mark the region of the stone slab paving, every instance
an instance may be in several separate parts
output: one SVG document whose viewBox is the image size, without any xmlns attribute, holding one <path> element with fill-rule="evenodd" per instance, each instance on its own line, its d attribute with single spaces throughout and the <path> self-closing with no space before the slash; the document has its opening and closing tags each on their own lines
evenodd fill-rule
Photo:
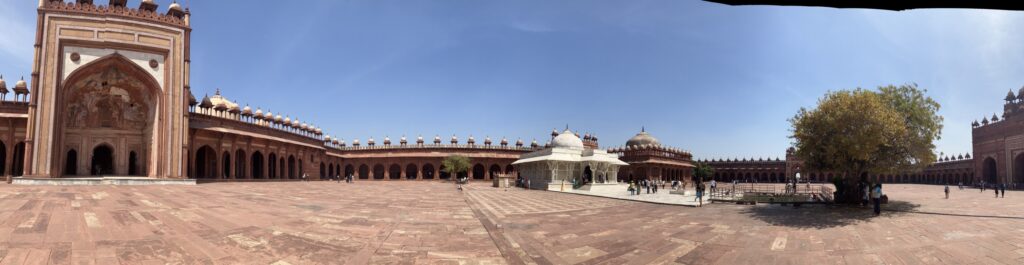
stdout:
<svg viewBox="0 0 1024 265">
<path fill-rule="evenodd" d="M 1024 264 L 1024 192 L 1009 191 L 1006 198 L 993 198 L 990 192 L 980 193 L 976 190 L 954 190 L 950 199 L 943 199 L 941 185 L 885 185 L 885 191 L 892 200 L 881 217 L 874 217 L 867 208 L 852 207 L 804 206 L 797 208 L 774 205 L 751 206 L 730 204 L 715 204 L 701 208 L 639 203 L 593 207 L 556 213 L 543 211 L 508 214 L 501 218 L 485 214 L 484 224 L 493 223 L 496 242 L 512 263 L 521 264 Z M 572 199 L 572 194 L 534 191 L 525 191 L 520 197 L 549 197 L 553 204 Z M 614 200 L 587 196 L 595 206 Z M 477 200 L 487 196 L 471 196 L 474 207 L 481 207 Z M 468 193 L 495 193 L 495 191 L 472 189 Z"/>
<path fill-rule="evenodd" d="M 941 186 L 915 185 L 886 185 L 886 191 L 893 200 L 881 217 L 873 217 L 866 208 L 807 206 L 799 208 L 765 205 L 714 204 L 700 208 L 664 205 L 544 191 L 501 190 L 474 183 L 461 193 L 450 183 L 415 181 L 339 183 L 329 182 L 220 183 L 191 186 L 28 186 L 0 185 L 0 264 L 1024 264 L 1024 192 L 1012 191 L 998 200 L 989 192 L 955 190 L 951 199 L 942 199 Z"/>
<path fill-rule="evenodd" d="M 461 194 L 449 185 L 429 183 L 385 183 L 282 182 L 278 183 L 215 183 L 188 187 L 176 186 L 28 186 L 0 185 L 0 264 L 434 264 L 504 264 L 505 260 Z"/>
</svg>

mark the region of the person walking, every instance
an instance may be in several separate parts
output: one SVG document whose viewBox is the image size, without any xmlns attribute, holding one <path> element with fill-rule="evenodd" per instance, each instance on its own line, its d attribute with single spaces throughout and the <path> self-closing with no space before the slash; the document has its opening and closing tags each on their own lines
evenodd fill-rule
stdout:
<svg viewBox="0 0 1024 265">
<path fill-rule="evenodd" d="M 659 187 L 658 184 L 654 184 L 652 188 L 654 194 L 657 194 L 658 188 Z"/>
<path fill-rule="evenodd" d="M 995 193 L 995 197 L 998 198 L 999 196 L 999 188 L 998 184 L 993 184 L 993 187 L 992 188 Z"/>
<path fill-rule="evenodd" d="M 948 199 L 949 197 L 949 192 L 950 192 L 948 184 L 946 185 L 945 186 L 944 191 L 945 195 L 945 199 Z"/>
<path fill-rule="evenodd" d="M 703 197 L 705 189 L 705 185 L 702 183 L 700 183 L 697 188 L 697 196 L 699 203 L 699 207 L 702 207 L 703 201 Z"/>
<path fill-rule="evenodd" d="M 870 185 L 866 184 L 861 184 L 863 185 L 862 196 L 862 207 L 867 207 L 870 201 L 870 196 L 871 192 L 870 189 Z"/>
<path fill-rule="evenodd" d="M 879 216 L 880 214 L 880 207 L 882 195 L 882 189 L 880 184 L 875 184 L 874 189 L 871 196 L 874 201 L 874 212 L 875 216 Z"/>
<path fill-rule="evenodd" d="M 630 194 L 628 195 L 633 196 L 635 191 L 635 186 L 634 182 L 630 181 L 628 185 L 627 191 L 628 190 Z"/>
<path fill-rule="evenodd" d="M 712 193 L 716 192 L 717 188 L 717 184 L 716 180 L 712 179 L 710 183 L 710 190 Z"/>
<path fill-rule="evenodd" d="M 1005 198 L 1005 192 L 1007 185 L 1008 184 L 1003 183 L 1000 188 L 1001 190 L 1001 198 Z"/>
</svg>

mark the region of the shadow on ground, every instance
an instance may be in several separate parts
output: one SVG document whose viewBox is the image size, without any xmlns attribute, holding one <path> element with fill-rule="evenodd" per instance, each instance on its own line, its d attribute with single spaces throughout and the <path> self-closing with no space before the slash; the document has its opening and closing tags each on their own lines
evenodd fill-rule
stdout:
<svg viewBox="0 0 1024 265">
<path fill-rule="evenodd" d="M 762 205 L 752 206 L 740 211 L 740 213 L 776 226 L 784 226 L 798 228 L 809 228 L 820 229 L 845 226 L 876 218 L 894 217 L 913 213 L 920 205 L 902 201 L 891 201 L 887 204 L 882 206 L 882 212 L 880 216 L 875 216 L 871 207 L 862 207 L 858 205 L 805 205 L 798 207 L 775 205 Z"/>
</svg>

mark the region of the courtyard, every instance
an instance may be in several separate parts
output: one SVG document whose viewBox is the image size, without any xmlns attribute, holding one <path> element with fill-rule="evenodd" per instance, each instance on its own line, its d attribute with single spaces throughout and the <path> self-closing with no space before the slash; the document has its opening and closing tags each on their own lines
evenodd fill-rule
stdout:
<svg viewBox="0 0 1024 265">
<path fill-rule="evenodd" d="M 952 187 L 951 199 L 943 199 L 942 186 L 898 184 L 884 186 L 892 201 L 878 218 L 858 207 L 807 205 L 797 208 L 774 205 L 709 204 L 699 208 L 657 204 L 543 191 L 501 190 L 475 182 L 460 193 L 451 183 L 411 181 L 337 183 L 336 182 L 221 183 L 186 186 L 0 186 L 0 264 L 756 264 L 1022 264 L 1024 255 L 1024 192 L 1008 191 L 1005 198 L 993 198 L 993 192 Z"/>
</svg>

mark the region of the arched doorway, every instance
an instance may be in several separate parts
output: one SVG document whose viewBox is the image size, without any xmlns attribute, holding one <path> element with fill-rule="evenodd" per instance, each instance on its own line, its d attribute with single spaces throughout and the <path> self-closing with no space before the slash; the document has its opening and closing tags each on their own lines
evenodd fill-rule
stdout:
<svg viewBox="0 0 1024 265">
<path fill-rule="evenodd" d="M 6 168 L 6 149 L 7 151 L 5 142 L 0 141 L 0 175 L 6 175 L 7 173 Z"/>
<path fill-rule="evenodd" d="M 423 175 L 423 179 L 434 179 L 435 175 L 434 177 L 435 170 L 433 165 L 428 163 L 428 164 L 423 165 L 422 169 Z"/>
<path fill-rule="evenodd" d="M 114 156 L 113 151 L 111 147 L 107 145 L 99 145 L 93 149 L 93 153 L 92 157 L 91 162 L 92 175 L 109 175 L 114 174 Z"/>
<path fill-rule="evenodd" d="M 322 179 L 326 179 L 328 175 L 327 172 L 328 174 L 326 167 L 327 167 L 325 163 L 321 162 L 320 165 L 320 173 L 319 178 Z"/>
<path fill-rule="evenodd" d="M 1024 153 L 1017 155 L 1014 160 L 1014 166 L 1013 164 L 1014 170 L 1013 179 L 1012 183 L 1018 183 L 1018 185 L 1024 182 Z"/>
<path fill-rule="evenodd" d="M 54 122 L 59 124 L 54 132 L 54 146 L 63 146 L 65 139 L 78 139 L 83 142 L 105 142 L 102 148 L 94 148 L 90 159 L 92 163 L 86 172 L 96 175 L 125 174 L 130 175 L 147 175 L 147 165 L 154 160 L 150 156 L 157 150 L 149 150 L 149 143 L 154 143 L 173 130 L 155 130 L 157 109 L 161 109 L 161 86 L 148 68 L 141 67 L 121 54 L 114 53 L 85 64 L 67 75 L 53 95 L 55 102 L 54 117 L 61 117 Z M 59 163 L 59 156 L 53 156 L 51 161 L 55 164 Z M 143 143 L 137 145 L 130 143 Z"/>
<path fill-rule="evenodd" d="M 24 164 L 25 146 L 25 142 L 18 142 L 14 147 L 12 160 L 11 173 L 14 176 L 19 176 L 23 175 Z"/>
<path fill-rule="evenodd" d="M 222 156 L 222 173 L 221 178 L 224 179 L 231 179 L 232 177 L 231 172 L 231 168 L 230 153 L 226 151 L 225 151 Z"/>
<path fill-rule="evenodd" d="M 279 178 L 278 177 L 278 172 L 277 167 L 278 169 L 277 157 L 275 153 L 270 153 L 268 157 L 268 178 L 273 179 Z"/>
<path fill-rule="evenodd" d="M 197 150 L 195 157 L 195 177 L 200 178 L 209 179 L 216 178 L 217 170 L 217 156 L 213 148 L 207 145 L 204 145 Z"/>
<path fill-rule="evenodd" d="M 401 167 L 397 164 L 392 164 L 389 168 L 388 177 L 393 180 L 402 178 L 401 177 L 401 173 L 402 173 Z"/>
<path fill-rule="evenodd" d="M 132 150 L 129 154 L 128 167 L 128 175 L 138 175 L 138 156 L 136 152 Z"/>
<path fill-rule="evenodd" d="M 451 174 L 448 172 L 447 172 L 446 168 L 442 163 L 439 168 L 440 173 L 439 175 L 439 179 L 447 180 L 451 178 Z"/>
<path fill-rule="evenodd" d="M 358 174 L 359 172 L 358 178 L 361 179 L 368 179 L 369 177 L 369 167 L 366 165 L 364 164 L 359 166 L 359 169 Z"/>
<path fill-rule="evenodd" d="M 373 178 L 377 180 L 380 180 L 384 179 L 385 171 L 384 166 L 380 164 L 378 164 L 374 166 L 373 171 Z"/>
<path fill-rule="evenodd" d="M 412 180 L 412 179 L 416 179 L 420 176 L 418 176 L 417 167 L 415 164 L 408 164 L 406 168 L 406 178 Z"/>
<path fill-rule="evenodd" d="M 997 167 L 996 160 L 991 157 L 987 157 L 983 162 L 982 173 L 983 171 L 983 180 L 987 183 L 997 183 Z"/>
<path fill-rule="evenodd" d="M 485 171 L 484 166 L 480 164 L 476 164 L 473 168 L 473 179 L 477 179 L 478 180 L 484 179 L 485 175 Z"/>
<path fill-rule="evenodd" d="M 237 149 L 235 156 L 235 178 L 242 179 L 252 179 L 251 174 L 246 174 L 245 170 L 247 169 L 245 162 L 247 157 L 245 153 L 242 149 Z"/>
<path fill-rule="evenodd" d="M 344 174 L 342 177 L 354 176 L 355 173 L 352 165 L 346 165 L 345 168 Z"/>
<path fill-rule="evenodd" d="M 78 157 L 76 149 L 69 149 L 66 155 L 65 164 L 64 175 L 77 175 L 77 161 Z"/>
<path fill-rule="evenodd" d="M 251 174 L 254 179 L 263 179 L 263 156 L 261 152 L 255 150 L 251 157 L 251 165 L 252 169 Z"/>
<path fill-rule="evenodd" d="M 593 171 L 592 171 L 590 166 L 587 166 L 584 168 L 583 175 L 582 183 L 588 183 L 593 182 Z"/>
<path fill-rule="evenodd" d="M 497 175 L 502 173 L 502 171 L 501 166 L 497 165 L 498 164 L 494 164 L 489 168 L 488 172 L 489 171 L 488 173 L 491 178 L 495 178 L 496 176 Z"/>
<path fill-rule="evenodd" d="M 289 156 L 288 161 L 288 178 L 291 179 L 295 179 L 297 178 L 296 171 L 296 161 L 294 156 Z"/>
</svg>

